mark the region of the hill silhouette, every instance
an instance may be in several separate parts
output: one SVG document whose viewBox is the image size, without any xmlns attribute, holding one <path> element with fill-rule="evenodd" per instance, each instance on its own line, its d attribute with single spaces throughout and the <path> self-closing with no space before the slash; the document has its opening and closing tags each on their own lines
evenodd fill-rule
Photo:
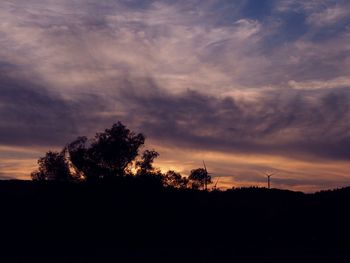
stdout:
<svg viewBox="0 0 350 263">
<path fill-rule="evenodd" d="M 0 220 L 1 230 L 2 256 L 8 256 L 15 262 L 143 262 L 147 260 L 165 262 L 290 262 L 305 260 L 312 262 L 346 262 L 350 257 L 350 214 L 348 210 L 350 199 L 350 188 L 341 189 L 310 194 L 276 189 L 254 188 L 242 188 L 225 191 L 204 191 L 185 189 L 166 188 L 153 182 L 133 177 L 121 177 L 111 181 L 71 183 L 73 182 L 39 181 L 0 181 L 1 216 Z"/>
</svg>

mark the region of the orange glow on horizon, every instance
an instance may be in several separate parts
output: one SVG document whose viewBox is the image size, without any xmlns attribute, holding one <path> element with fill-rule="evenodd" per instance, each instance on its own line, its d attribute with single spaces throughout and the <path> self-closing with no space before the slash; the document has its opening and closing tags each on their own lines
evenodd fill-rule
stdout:
<svg viewBox="0 0 350 263">
<path fill-rule="evenodd" d="M 192 169 L 203 167 L 202 161 L 204 160 L 215 184 L 218 177 L 217 188 L 224 190 L 234 187 L 248 187 L 253 186 L 266 187 L 266 179 L 262 172 L 264 169 L 275 169 L 279 172 L 271 179 L 272 188 L 277 188 L 308 192 L 314 192 L 319 190 L 336 188 L 350 185 L 350 176 L 347 174 L 350 169 L 350 164 L 344 161 L 316 160 L 304 161 L 279 156 L 244 154 L 238 154 L 208 151 L 191 150 L 157 145 L 155 142 L 151 142 L 155 149 L 160 153 L 160 157 L 155 160 L 155 167 L 164 173 L 170 170 L 176 171 L 187 177 Z M 24 147 L 14 147 L 0 146 L 2 159 L 1 164 L 1 174 L 4 179 L 30 179 L 30 173 L 37 168 L 37 159 L 47 151 L 43 149 Z M 16 156 L 23 156 L 19 158 Z"/>
</svg>

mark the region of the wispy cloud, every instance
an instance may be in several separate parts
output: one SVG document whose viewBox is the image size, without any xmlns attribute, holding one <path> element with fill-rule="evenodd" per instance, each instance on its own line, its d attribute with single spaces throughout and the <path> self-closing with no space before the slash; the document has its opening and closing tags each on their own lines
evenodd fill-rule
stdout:
<svg viewBox="0 0 350 263">
<path fill-rule="evenodd" d="M 295 89 L 313 90 L 322 89 L 333 89 L 346 88 L 350 88 L 350 78 L 348 77 L 340 77 L 338 78 L 332 79 L 324 81 L 318 80 L 300 82 L 292 81 L 294 80 L 289 81 L 289 86 Z"/>
<path fill-rule="evenodd" d="M 344 19 L 347 19 L 350 11 L 350 5 L 336 5 L 324 9 L 318 12 L 312 13 L 308 18 L 308 22 L 314 25 L 319 27 L 324 26 L 328 26 L 333 25 L 339 22 Z"/>
</svg>

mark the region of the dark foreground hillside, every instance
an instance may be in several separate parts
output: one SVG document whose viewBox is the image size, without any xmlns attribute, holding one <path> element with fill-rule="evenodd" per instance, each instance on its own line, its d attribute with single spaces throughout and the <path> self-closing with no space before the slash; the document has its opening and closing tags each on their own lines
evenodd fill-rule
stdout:
<svg viewBox="0 0 350 263">
<path fill-rule="evenodd" d="M 89 184 L 67 184 L 18 181 L 0 181 L 1 225 L 1 262 L 144 262 L 148 261 L 161 262 L 350 262 L 350 190 L 346 189 L 309 195 L 287 191 L 250 188 L 224 192 L 210 192 L 166 189 L 130 179 L 116 182 Z"/>
</svg>

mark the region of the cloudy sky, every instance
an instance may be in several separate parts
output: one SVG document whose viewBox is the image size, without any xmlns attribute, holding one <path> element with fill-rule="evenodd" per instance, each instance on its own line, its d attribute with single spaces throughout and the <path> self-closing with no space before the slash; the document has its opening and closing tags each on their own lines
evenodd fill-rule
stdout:
<svg viewBox="0 0 350 263">
<path fill-rule="evenodd" d="M 191 0 L 187 1 L 115 0 L 1 0 L 0 5 L 0 177 L 29 179 L 29 173 L 36 167 L 36 159 L 48 150 L 59 149 L 79 135 L 91 135 L 108 127 L 119 120 L 131 129 L 146 134 L 148 148 L 155 148 L 161 155 L 156 165 L 163 170 L 174 169 L 187 175 L 190 169 L 200 167 L 204 159 L 214 177 L 220 176 L 219 187 L 265 185 L 264 170 L 278 171 L 272 181 L 273 186 L 295 190 L 312 191 L 350 185 L 350 3 L 345 0 L 265 0 Z"/>
</svg>

